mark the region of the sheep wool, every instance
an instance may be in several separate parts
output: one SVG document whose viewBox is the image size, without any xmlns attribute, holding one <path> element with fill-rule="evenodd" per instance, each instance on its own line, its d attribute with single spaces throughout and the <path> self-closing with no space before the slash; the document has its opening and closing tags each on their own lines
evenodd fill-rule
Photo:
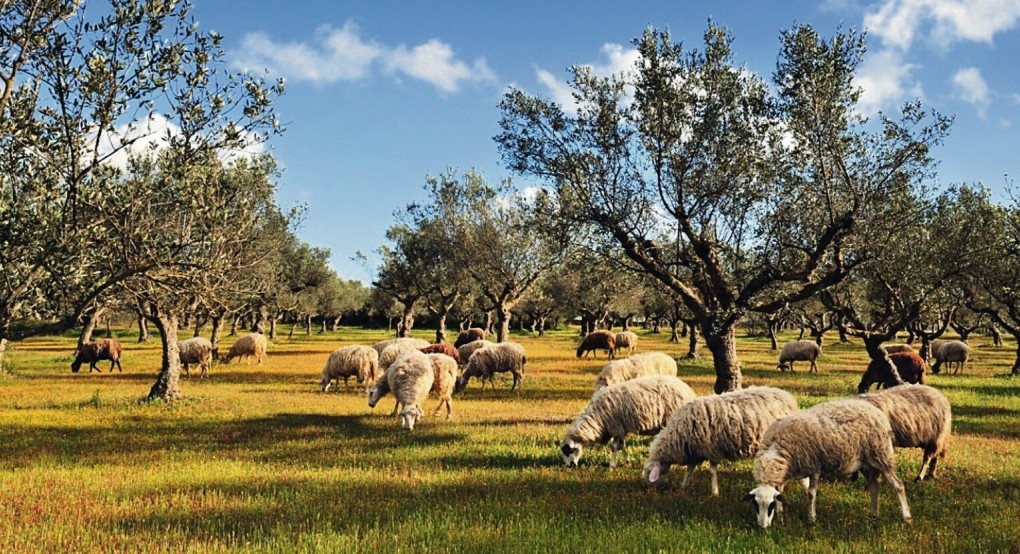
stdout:
<svg viewBox="0 0 1020 554">
<path fill-rule="evenodd" d="M 373 348 L 363 345 L 352 345 L 337 349 L 331 353 L 321 373 L 320 383 L 322 392 L 327 392 L 334 379 L 343 378 L 346 390 L 349 377 L 355 377 L 358 384 L 366 383 L 366 392 L 375 383 L 379 373 L 379 361 L 377 352 Z"/>
<path fill-rule="evenodd" d="M 481 328 L 470 328 L 460 332 L 454 344 L 454 348 L 459 348 L 464 345 L 479 340 L 484 340 L 487 332 Z"/>
<path fill-rule="evenodd" d="M 913 347 L 909 344 L 891 344 L 887 345 L 883 345 L 884 350 L 889 354 L 901 352 L 914 352 Z"/>
<path fill-rule="evenodd" d="M 624 359 L 611 361 L 604 366 L 596 380 L 595 387 L 596 391 L 606 386 L 626 381 L 635 378 L 653 375 L 671 375 L 676 376 L 678 372 L 676 361 L 667 354 L 659 352 L 649 352 L 651 353 L 636 354 Z"/>
<path fill-rule="evenodd" d="M 422 346 L 410 341 L 404 341 L 391 344 L 384 349 L 379 355 L 379 367 L 381 371 L 385 371 L 397 358 L 405 353 L 413 351 L 419 351 L 427 346 Z"/>
<path fill-rule="evenodd" d="M 789 370 L 794 372 L 794 362 L 799 361 L 806 361 L 810 362 L 809 372 L 818 374 L 816 361 L 821 352 L 821 348 L 815 341 L 809 340 L 799 340 L 786 343 L 780 353 L 777 368 L 781 371 Z"/>
<path fill-rule="evenodd" d="M 437 406 L 434 412 L 434 416 L 439 414 L 442 407 L 446 405 L 446 416 L 449 420 L 452 416 L 452 396 L 455 387 L 458 374 L 458 365 L 454 359 L 446 354 L 438 353 L 429 353 L 428 356 L 432 364 L 434 372 L 434 381 L 431 391 L 439 398 L 440 402 Z"/>
<path fill-rule="evenodd" d="M 95 371 L 102 372 L 96 366 L 97 362 L 103 360 L 111 360 L 110 371 L 111 373 L 115 366 L 122 372 L 120 361 L 122 353 L 122 347 L 120 343 L 113 339 L 101 339 L 83 343 L 76 353 L 75 359 L 70 366 L 73 373 L 79 372 L 81 365 L 87 361 L 89 364 L 89 372 Z"/>
<path fill-rule="evenodd" d="M 684 382 L 675 376 L 657 375 L 634 379 L 602 388 L 594 394 L 589 404 L 565 434 L 560 446 L 561 453 L 565 464 L 570 467 L 576 467 L 581 457 L 585 445 L 595 443 L 605 444 L 612 438 L 610 467 L 616 467 L 617 451 L 623 451 L 625 461 L 627 457 L 625 438 L 628 434 L 650 435 L 656 433 L 665 426 L 672 414 L 684 403 L 695 398 L 697 394 Z"/>
<path fill-rule="evenodd" d="M 460 355 L 458 349 L 447 343 L 439 343 L 437 344 L 433 344 L 419 350 L 426 354 L 438 353 L 446 355 L 454 359 L 455 363 L 459 365 L 461 361 Z"/>
<path fill-rule="evenodd" d="M 525 348 L 521 344 L 514 342 L 503 342 L 476 350 L 471 356 L 463 375 L 458 379 L 455 392 L 460 392 L 465 388 L 472 377 L 481 379 L 483 391 L 487 379 L 495 389 L 494 377 L 496 373 L 510 372 L 513 377 L 513 384 L 510 391 L 513 392 L 523 379 L 526 360 Z"/>
<path fill-rule="evenodd" d="M 423 339 L 408 337 L 403 337 L 399 338 L 389 339 L 374 343 L 372 347 L 376 350 L 380 357 L 385 349 L 389 346 L 394 344 L 405 343 L 413 344 L 418 349 L 427 347 L 430 343 Z"/>
<path fill-rule="evenodd" d="M 624 331 L 615 335 L 615 349 L 614 356 L 622 350 L 626 350 L 628 356 L 633 354 L 636 350 L 638 342 L 638 335 L 630 331 Z"/>
<path fill-rule="evenodd" d="M 186 375 L 190 377 L 190 365 L 198 364 L 201 369 L 201 378 L 205 378 L 211 365 L 212 357 L 212 344 L 209 340 L 202 337 L 194 337 L 178 343 L 180 361 L 182 365 Z"/>
<path fill-rule="evenodd" d="M 594 330 L 583 338 L 576 351 L 576 357 L 581 358 L 583 354 L 586 357 L 589 352 L 593 352 L 597 359 L 597 350 L 606 350 L 610 359 L 614 359 L 615 345 L 615 335 L 611 332 L 607 330 Z"/>
<path fill-rule="evenodd" d="M 888 419 L 883 412 L 868 401 L 856 398 L 831 401 L 819 404 L 803 412 L 790 415 L 776 421 L 767 431 L 755 458 L 753 474 L 758 486 L 744 498 L 755 505 L 758 525 L 764 528 L 770 525 L 775 514 L 781 511 L 783 483 L 791 479 L 808 479 L 809 519 L 813 523 L 816 518 L 815 503 L 819 479 L 845 477 L 859 470 L 865 475 L 871 495 L 873 516 L 878 516 L 878 475 L 884 477 L 896 491 L 900 501 L 904 521 L 909 522 L 911 517 L 903 484 L 896 475 L 892 440 L 893 432 Z"/>
<path fill-rule="evenodd" d="M 906 383 L 917 383 L 924 384 L 927 367 L 922 358 L 917 354 L 911 351 L 893 353 L 881 359 L 874 360 L 870 362 L 858 386 L 858 393 L 866 393 L 871 385 L 877 383 L 879 387 L 889 388 Z"/>
<path fill-rule="evenodd" d="M 266 358 L 267 342 L 265 335 L 258 333 L 250 333 L 238 338 L 223 358 L 222 363 L 229 364 L 233 358 L 244 359 L 246 363 L 250 365 L 250 357 L 255 357 L 258 365 L 261 365 L 264 358 Z"/>
<path fill-rule="evenodd" d="M 938 343 L 938 349 L 934 343 L 932 346 L 932 354 L 936 361 L 932 368 L 932 373 L 936 374 L 940 373 L 942 364 L 945 363 L 947 367 L 951 368 L 955 367 L 954 373 L 961 373 L 965 364 L 969 360 L 970 347 L 965 342 L 959 341 L 949 341 L 942 343 Z"/>
<path fill-rule="evenodd" d="M 401 421 L 401 427 L 411 431 L 416 423 L 422 416 L 421 406 L 434 385 L 435 371 L 429 356 L 415 349 L 400 356 L 393 362 L 391 369 L 386 372 L 389 386 L 403 407 L 400 413 Z"/>
<path fill-rule="evenodd" d="M 797 401 L 786 391 L 771 387 L 750 387 L 718 395 L 699 397 L 685 403 L 674 412 L 665 428 L 656 437 L 652 443 L 648 460 L 644 468 L 646 484 L 655 484 L 675 464 L 687 466 L 687 471 L 681 487 L 686 488 L 696 467 L 705 461 L 709 462 L 713 495 L 719 495 L 716 466 L 723 460 L 733 461 L 753 456 L 770 426 L 778 419 L 798 411 Z"/>
<path fill-rule="evenodd" d="M 952 414 L 950 402 L 941 392 L 929 386 L 923 385 L 903 385 L 890 388 L 882 391 L 859 396 L 879 408 L 888 418 L 893 432 L 893 442 L 895 447 L 908 448 L 916 447 L 923 449 L 923 460 L 915 481 L 922 481 L 927 477 L 936 479 L 936 467 L 938 459 L 944 458 L 952 426 Z"/>
<path fill-rule="evenodd" d="M 458 347 L 458 351 L 460 359 L 460 364 L 467 364 L 472 354 L 479 349 L 496 344 L 490 341 L 482 339 L 483 340 L 477 340 L 470 342 Z"/>
</svg>

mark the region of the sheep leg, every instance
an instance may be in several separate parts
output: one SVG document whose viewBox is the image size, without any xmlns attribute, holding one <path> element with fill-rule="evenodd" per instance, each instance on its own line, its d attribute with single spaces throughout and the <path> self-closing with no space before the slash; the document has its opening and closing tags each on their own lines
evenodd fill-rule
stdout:
<svg viewBox="0 0 1020 554">
<path fill-rule="evenodd" d="M 513 392 L 521 381 L 522 381 L 522 377 L 518 372 L 514 372 L 512 373 L 513 377 L 513 382 L 511 390 L 511 392 Z"/>
<path fill-rule="evenodd" d="M 934 450 L 929 448 L 925 448 L 922 461 L 919 472 L 914 481 L 919 482 L 924 480 L 926 473 L 929 469 L 929 466 L 934 467 Z"/>
<path fill-rule="evenodd" d="M 684 479 L 681 484 L 681 489 L 686 489 L 690 483 L 693 473 L 698 464 L 688 464 Z"/>
<path fill-rule="evenodd" d="M 907 500 L 903 483 L 896 475 L 894 469 L 888 469 L 883 472 L 884 477 L 895 490 L 901 505 L 901 514 L 904 522 L 908 524 L 912 522 L 912 518 Z M 875 509 L 875 515 L 877 515 L 877 506 Z"/>
<path fill-rule="evenodd" d="M 394 408 L 390 415 L 391 417 L 397 415 L 400 406 L 400 402 L 398 399 L 395 404 Z"/>
<path fill-rule="evenodd" d="M 719 491 L 717 469 L 717 462 L 711 461 L 709 463 L 709 469 L 711 476 L 711 490 L 713 496 L 719 496 Z"/>
<path fill-rule="evenodd" d="M 810 524 L 816 522 L 816 504 L 817 490 L 819 478 L 818 474 L 810 476 L 808 492 L 809 500 L 809 512 L 808 516 Z"/>
<path fill-rule="evenodd" d="M 206 378 L 208 371 L 209 367 L 208 364 L 203 363 L 202 365 L 201 363 L 201 371 L 200 378 Z"/>
<path fill-rule="evenodd" d="M 875 518 L 879 517 L 879 501 L 878 497 L 879 493 L 878 474 L 871 470 L 863 471 L 864 472 L 868 489 L 870 493 L 871 503 L 871 515 Z"/>
</svg>

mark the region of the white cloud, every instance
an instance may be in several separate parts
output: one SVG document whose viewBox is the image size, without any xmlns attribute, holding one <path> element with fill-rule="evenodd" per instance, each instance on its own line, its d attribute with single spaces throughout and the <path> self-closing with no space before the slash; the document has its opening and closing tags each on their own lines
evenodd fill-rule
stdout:
<svg viewBox="0 0 1020 554">
<path fill-rule="evenodd" d="M 606 60 L 602 63 L 580 64 L 580 66 L 590 68 L 592 75 L 600 77 L 619 76 L 624 76 L 634 70 L 634 66 L 639 58 L 639 52 L 634 48 L 626 48 L 617 44 L 607 43 L 600 49 Z M 551 99 L 560 105 L 568 114 L 576 114 L 577 106 L 572 95 L 573 90 L 566 82 L 568 75 L 564 74 L 562 78 L 558 78 L 552 73 L 539 67 L 536 71 L 536 76 L 540 84 L 546 87 Z"/>
<path fill-rule="evenodd" d="M 956 96 L 960 99 L 977 107 L 979 115 L 984 117 L 986 109 L 989 103 L 989 88 L 983 77 L 978 69 L 974 67 L 960 69 L 952 78 Z"/>
<path fill-rule="evenodd" d="M 917 36 L 927 36 L 943 49 L 948 48 L 952 43 L 962 41 L 990 43 L 996 34 L 1013 28 L 1020 19 L 1020 0 L 888 0 L 876 9 L 871 10 L 865 15 L 864 24 L 870 33 L 880 38 L 885 46 L 899 48 L 904 50 L 909 48 Z"/>
<path fill-rule="evenodd" d="M 165 146 L 169 138 L 180 135 L 180 128 L 161 114 L 152 112 L 143 121 L 133 121 L 120 126 L 116 127 L 113 133 L 105 133 L 100 142 L 100 156 L 106 158 L 106 163 L 122 169 L 127 167 L 128 160 L 131 155 L 139 155 L 160 150 Z"/>
<path fill-rule="evenodd" d="M 862 89 L 862 94 L 857 108 L 864 114 L 872 114 L 882 110 L 888 110 L 908 99 L 923 96 L 920 84 L 912 80 L 911 73 L 915 66 L 905 61 L 902 53 L 897 50 L 888 48 L 867 56 L 858 69 L 853 83 Z"/>
<path fill-rule="evenodd" d="M 495 81 L 495 75 L 482 57 L 471 63 L 458 59 L 452 47 L 435 38 L 422 44 L 409 47 L 403 44 L 393 47 L 363 38 L 357 25 L 349 20 L 339 30 L 327 25 L 318 28 L 309 42 L 276 43 L 264 33 L 250 33 L 243 38 L 240 52 L 234 57 L 233 66 L 240 69 L 253 70 L 267 68 L 274 73 L 294 80 L 318 83 L 332 83 L 340 81 L 356 81 L 368 78 L 376 67 L 386 71 L 426 82 L 445 92 L 456 92 L 466 82 L 486 83 Z"/>
<path fill-rule="evenodd" d="M 568 107 L 572 110 L 576 111 L 576 106 L 572 94 L 573 90 L 564 79 L 559 79 L 550 72 L 542 69 L 536 69 L 538 81 L 548 89 L 548 94 L 552 100 L 561 106 Z"/>
</svg>

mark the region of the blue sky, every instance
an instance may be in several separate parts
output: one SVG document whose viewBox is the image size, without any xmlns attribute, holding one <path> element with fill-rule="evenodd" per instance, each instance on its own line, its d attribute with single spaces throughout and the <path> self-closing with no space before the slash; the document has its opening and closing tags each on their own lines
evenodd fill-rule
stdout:
<svg viewBox="0 0 1020 554">
<path fill-rule="evenodd" d="M 775 68 L 779 30 L 804 22 L 828 36 L 841 27 L 868 31 L 869 52 L 858 78 L 865 91 L 864 110 L 892 110 L 905 100 L 920 96 L 926 106 L 957 117 L 953 133 L 934 155 L 941 160 L 939 183 L 980 182 L 1002 193 L 1006 175 L 1018 174 L 1016 127 L 1020 127 L 1020 78 L 1013 59 L 1020 50 L 1020 0 L 830 0 L 825 2 L 647 1 L 517 1 L 513 2 L 254 0 L 195 0 L 194 15 L 203 29 L 222 33 L 229 63 L 236 69 L 269 70 L 287 80 L 287 90 L 277 109 L 288 131 L 269 145 L 285 170 L 279 185 L 282 204 L 306 203 L 310 209 L 298 235 L 309 243 L 332 249 L 332 266 L 344 277 L 370 281 L 374 274 L 350 259 L 359 250 L 371 256 L 382 242 L 395 210 L 424 196 L 425 175 L 476 168 L 492 182 L 512 175 L 502 167 L 493 137 L 498 131 L 498 101 L 509 84 L 554 99 L 561 97 L 569 66 L 582 63 L 602 72 L 617 70 L 633 59 L 631 41 L 648 26 L 670 30 L 674 39 L 696 48 L 709 18 L 729 28 L 735 37 L 735 60 L 767 79 Z"/>
</svg>

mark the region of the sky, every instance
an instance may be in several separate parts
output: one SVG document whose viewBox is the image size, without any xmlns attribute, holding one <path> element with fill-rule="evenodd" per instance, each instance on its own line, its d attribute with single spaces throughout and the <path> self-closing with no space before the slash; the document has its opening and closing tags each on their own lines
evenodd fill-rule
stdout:
<svg viewBox="0 0 1020 554">
<path fill-rule="evenodd" d="M 826 37 L 842 28 L 868 32 L 868 53 L 858 73 L 864 113 L 893 112 L 905 101 L 920 97 L 925 106 L 956 117 L 950 137 L 933 155 L 940 160 L 938 184 L 981 183 L 1004 196 L 1008 178 L 1020 172 L 1016 134 L 1020 124 L 1020 75 L 1013 60 L 1020 49 L 1020 0 L 748 1 L 543 1 L 519 0 L 512 2 L 464 1 L 194 0 L 193 14 L 202 29 L 223 34 L 227 62 L 234 70 L 267 71 L 286 80 L 286 92 L 276 105 L 286 131 L 268 144 L 284 170 L 278 184 L 281 205 L 306 204 L 308 209 L 297 234 L 304 242 L 331 249 L 331 266 L 344 278 L 371 282 L 379 259 L 376 253 L 397 210 L 425 197 L 426 176 L 474 169 L 493 182 L 509 177 L 520 185 L 528 181 L 504 168 L 493 137 L 499 132 L 499 101 L 509 85 L 556 101 L 569 101 L 567 68 L 586 64 L 602 75 L 625 68 L 635 59 L 632 40 L 650 26 L 669 30 L 675 40 L 697 48 L 709 19 L 732 31 L 735 61 L 768 80 L 775 67 L 780 32 L 797 24 L 809 24 Z M 359 250 L 370 257 L 367 266 L 352 259 Z"/>
</svg>

